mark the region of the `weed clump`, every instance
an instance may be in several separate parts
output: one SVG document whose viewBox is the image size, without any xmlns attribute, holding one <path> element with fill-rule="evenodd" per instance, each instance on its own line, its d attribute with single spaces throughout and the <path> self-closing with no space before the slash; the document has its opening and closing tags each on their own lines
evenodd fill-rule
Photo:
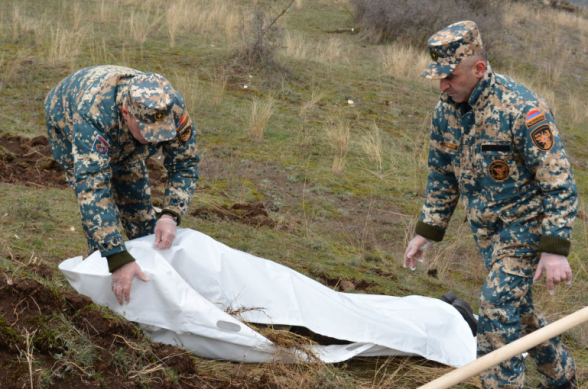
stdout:
<svg viewBox="0 0 588 389">
<path fill-rule="evenodd" d="M 417 46 L 422 46 L 430 36 L 439 30 L 453 23 L 463 20 L 472 20 L 476 22 L 484 35 L 486 46 L 495 40 L 497 33 L 500 29 L 500 21 L 502 17 L 502 9 L 495 1 L 475 0 L 450 0 L 441 2 L 434 0 L 405 1 L 401 0 L 351 0 L 355 19 L 359 24 L 362 38 L 372 43 L 385 43 L 397 41 Z"/>
<path fill-rule="evenodd" d="M 284 15 L 294 2 L 294 0 L 287 0 L 286 2 L 264 1 L 258 2 L 253 10 L 242 18 L 240 32 L 241 30 L 241 45 L 238 50 L 237 55 L 237 59 L 246 66 L 255 67 L 268 72 L 281 69 L 275 57 L 282 40 L 282 31 L 277 22 Z"/>
</svg>

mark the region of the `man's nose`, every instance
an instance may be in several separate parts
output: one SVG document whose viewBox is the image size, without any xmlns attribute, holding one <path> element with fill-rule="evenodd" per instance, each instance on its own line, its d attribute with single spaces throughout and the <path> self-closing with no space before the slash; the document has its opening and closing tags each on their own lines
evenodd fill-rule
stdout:
<svg viewBox="0 0 588 389">
<path fill-rule="evenodd" d="M 440 79 L 440 89 L 443 93 L 444 92 L 449 88 L 449 82 L 445 79 Z"/>
</svg>

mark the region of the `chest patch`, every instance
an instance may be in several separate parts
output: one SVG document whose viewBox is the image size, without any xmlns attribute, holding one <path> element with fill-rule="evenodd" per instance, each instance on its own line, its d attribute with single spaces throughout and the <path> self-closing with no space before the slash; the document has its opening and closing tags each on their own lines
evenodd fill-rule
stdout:
<svg viewBox="0 0 588 389">
<path fill-rule="evenodd" d="M 100 135 L 97 135 L 95 139 L 93 144 L 92 149 L 99 153 L 104 155 L 107 154 L 109 146 L 108 142 Z"/>
<path fill-rule="evenodd" d="M 495 160 L 489 165 L 488 170 L 489 173 L 492 178 L 497 181 L 503 181 L 508 178 L 510 174 L 510 170 L 509 165 L 505 162 L 501 160 Z"/>
<path fill-rule="evenodd" d="M 458 145 L 450 142 L 444 141 L 443 144 L 444 147 L 450 149 L 454 151 L 457 151 L 458 149 Z"/>
<path fill-rule="evenodd" d="M 543 151 L 549 151 L 553 146 L 554 142 L 553 133 L 548 125 L 542 125 L 531 132 L 530 136 L 532 140 L 536 147 Z"/>
<path fill-rule="evenodd" d="M 545 121 L 546 121 L 545 115 L 541 112 L 537 110 L 531 110 L 528 114 L 526 118 L 526 125 L 528 129 L 530 129 L 535 126 Z"/>
</svg>

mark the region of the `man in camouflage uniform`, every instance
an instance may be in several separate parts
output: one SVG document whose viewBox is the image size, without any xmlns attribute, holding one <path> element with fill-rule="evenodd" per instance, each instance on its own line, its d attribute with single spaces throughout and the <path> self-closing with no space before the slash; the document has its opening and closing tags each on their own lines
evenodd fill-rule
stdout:
<svg viewBox="0 0 588 389">
<path fill-rule="evenodd" d="M 451 25 L 433 35 L 427 42 L 433 62 L 423 73 L 424 77 L 440 80 L 441 97 L 433 114 L 429 158 L 429 172 L 426 199 L 413 239 L 405 252 L 404 264 L 414 270 L 416 260 L 423 261 L 422 251 L 432 241 L 441 241 L 460 196 L 477 245 L 489 273 L 481 290 L 478 329 L 478 356 L 484 355 L 546 325 L 546 321 L 533 304 L 531 284 L 545 272 L 549 291 L 553 294 L 554 284 L 564 281 L 571 283 L 572 275 L 566 256 L 569 252 L 572 226 L 577 212 L 578 195 L 572 172 L 550 108 L 542 98 L 511 79 L 493 72 L 488 62 L 479 32 L 474 22 L 465 21 Z M 575 366 L 565 347 L 556 337 L 529 350 L 543 376 L 541 388 L 575 388 Z M 524 360 L 518 356 L 482 373 L 482 380 L 484 388 L 524 388 Z"/>
<path fill-rule="evenodd" d="M 164 77 L 154 73 L 145 73 L 121 66 L 97 66 L 77 71 L 60 82 L 46 97 L 45 104 L 49 142 L 56 160 L 66 173 L 68 183 L 74 188 L 82 217 L 83 229 L 91 252 L 97 250 L 107 258 L 109 269 L 113 274 L 113 291 L 122 305 L 124 297 L 129 302 L 131 284 L 134 277 L 147 281 L 146 277 L 126 249 L 121 231 L 121 224 L 129 239 L 155 233 L 155 248 L 168 249 L 175 238 L 176 228 L 190 203 L 198 178 L 195 130 L 187 111 L 182 97 Z M 158 152 L 162 152 L 168 176 L 163 207 L 159 220 L 151 203 L 149 179 L 144 161 Z"/>
</svg>

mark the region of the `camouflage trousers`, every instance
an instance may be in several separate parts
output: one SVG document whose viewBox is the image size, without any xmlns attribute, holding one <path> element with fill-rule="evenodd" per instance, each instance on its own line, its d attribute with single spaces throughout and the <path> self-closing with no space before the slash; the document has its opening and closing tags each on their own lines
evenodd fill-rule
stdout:
<svg viewBox="0 0 588 389">
<path fill-rule="evenodd" d="M 481 291 L 478 330 L 478 357 L 485 355 L 530 333 L 549 324 L 533 305 L 532 290 L 532 278 L 508 273 L 504 271 L 501 260 L 492 265 Z M 562 342 L 557 338 L 553 338 L 528 351 L 537 365 L 538 371 L 543 375 L 542 384 L 548 387 L 556 387 L 566 383 L 575 373 L 574 363 Z M 524 388 L 524 369 L 525 363 L 522 356 L 518 355 L 482 373 L 483 388 Z"/>
<path fill-rule="evenodd" d="M 115 205 L 116 215 L 119 222 L 118 229 L 124 231 L 128 239 L 138 238 L 153 233 L 157 219 L 151 200 L 151 189 L 147 170 L 144 161 L 140 160 L 129 165 L 112 167 L 113 174 L 110 182 L 111 196 L 110 201 Z M 72 145 L 65 137 L 61 136 L 61 130 L 48 124 L 48 133 L 49 143 L 56 161 L 65 171 L 68 184 L 75 189 L 74 166 L 72 155 Z M 89 248 L 89 253 L 103 249 L 93 238 L 86 223 L 82 220 L 83 229 Z M 92 214 L 91 206 L 85 205 L 81 208 L 82 215 Z"/>
</svg>

